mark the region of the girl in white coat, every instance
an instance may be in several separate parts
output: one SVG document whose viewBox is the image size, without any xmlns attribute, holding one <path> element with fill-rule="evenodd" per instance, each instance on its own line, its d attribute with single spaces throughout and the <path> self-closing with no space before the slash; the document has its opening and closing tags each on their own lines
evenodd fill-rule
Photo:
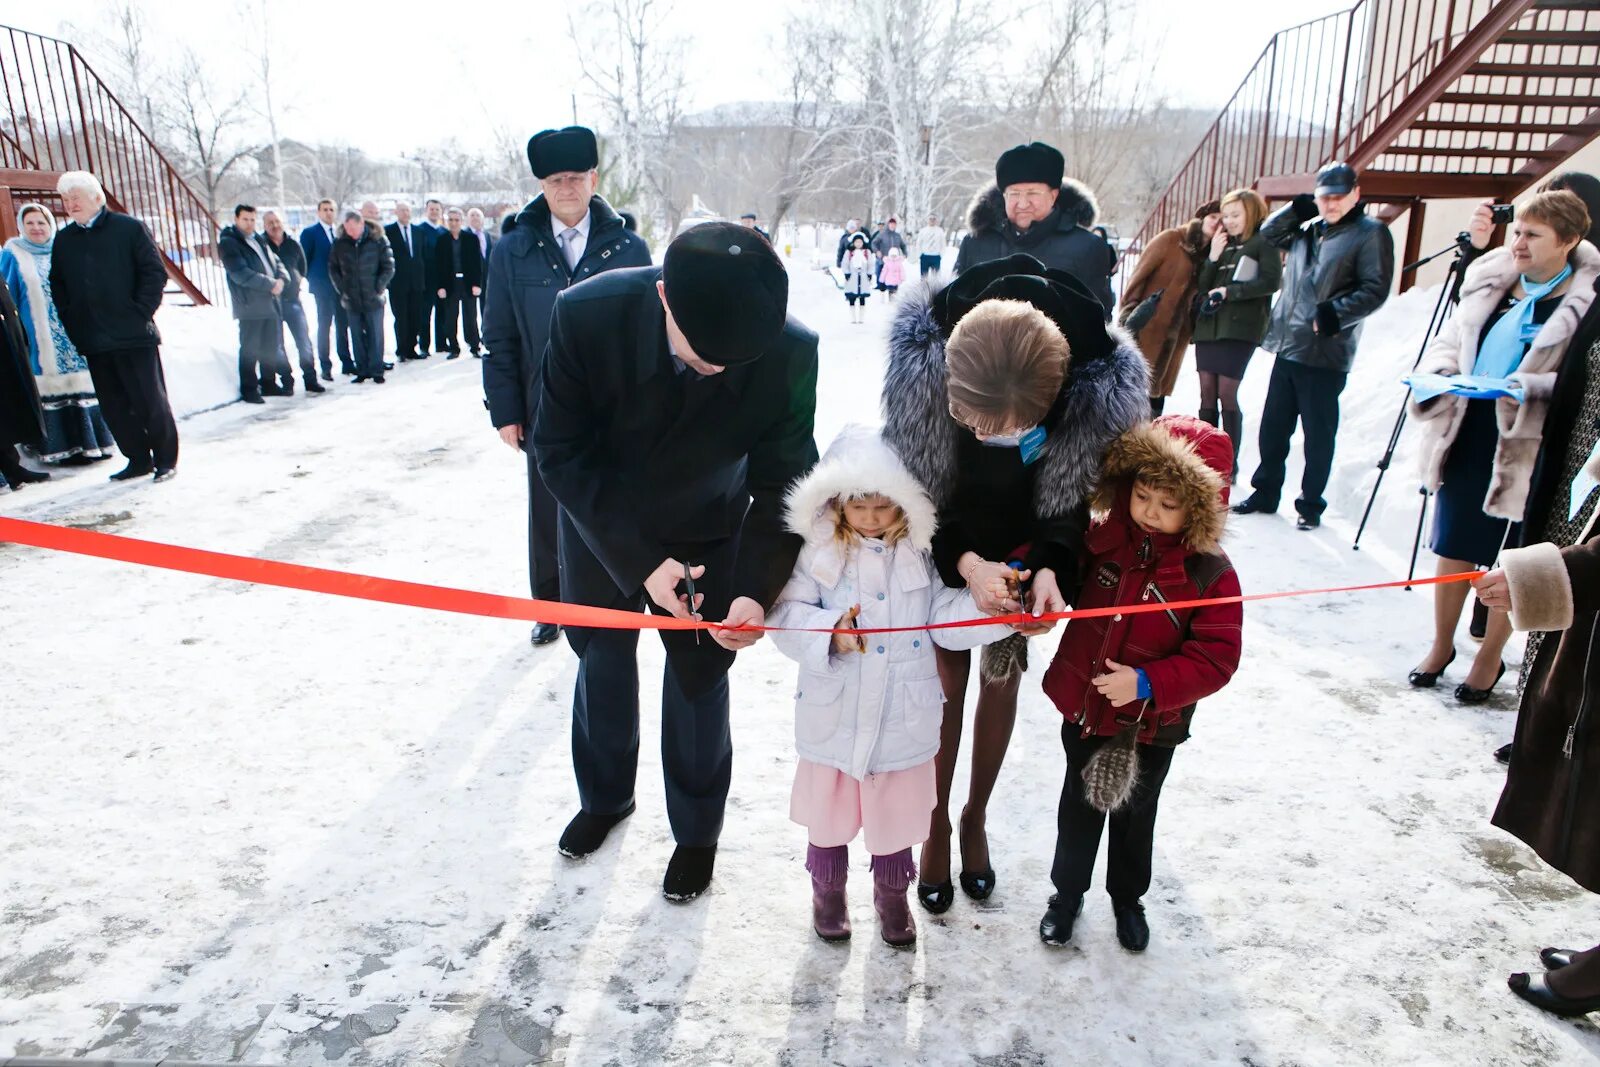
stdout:
<svg viewBox="0 0 1600 1067">
<path fill-rule="evenodd" d="M 913 945 L 917 935 L 905 894 L 916 873 L 911 850 L 926 839 L 936 795 L 934 757 L 939 747 L 943 699 L 932 643 L 960 651 L 1002 639 L 1012 631 L 1004 625 L 928 630 L 927 624 L 984 618 L 968 590 L 946 587 L 929 555 L 936 515 L 932 502 L 877 431 L 852 426 L 840 435 L 814 470 L 791 489 L 787 501 L 787 525 L 807 542 L 768 622 L 792 630 L 773 635 L 779 649 L 800 664 L 796 701 L 796 741 L 799 760 L 791 801 L 791 819 L 809 829 L 807 867 L 813 882 L 814 929 L 823 940 L 842 941 L 851 936 L 845 893 L 849 842 L 863 830 L 874 876 L 874 896 L 883 940 L 897 948 Z M 907 632 L 854 636 L 831 629 L 910 627 Z"/>
</svg>

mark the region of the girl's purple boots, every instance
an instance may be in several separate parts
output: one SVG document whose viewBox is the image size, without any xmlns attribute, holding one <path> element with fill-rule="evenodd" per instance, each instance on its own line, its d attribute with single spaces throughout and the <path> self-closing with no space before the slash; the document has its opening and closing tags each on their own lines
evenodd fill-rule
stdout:
<svg viewBox="0 0 1600 1067">
<path fill-rule="evenodd" d="M 813 898 L 814 930 L 821 939 L 830 942 L 848 941 L 851 931 L 845 890 L 848 871 L 848 846 L 838 846 L 826 848 L 810 845 L 808 849 L 806 867 L 812 878 Z"/>
<path fill-rule="evenodd" d="M 910 848 L 890 855 L 873 855 L 872 868 L 874 879 L 874 900 L 880 923 L 880 932 L 884 942 L 895 948 L 908 948 L 914 946 L 917 938 L 916 928 L 907 899 L 908 888 L 917 873 Z"/>
</svg>

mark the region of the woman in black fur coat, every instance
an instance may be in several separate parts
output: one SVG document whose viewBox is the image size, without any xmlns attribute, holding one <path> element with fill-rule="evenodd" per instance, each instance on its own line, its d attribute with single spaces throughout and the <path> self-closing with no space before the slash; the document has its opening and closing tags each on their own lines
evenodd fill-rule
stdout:
<svg viewBox="0 0 1600 1067">
<path fill-rule="evenodd" d="M 968 586 L 984 609 L 997 613 L 1059 610 L 1064 604 L 1059 589 L 1074 587 L 1090 500 L 1106 450 L 1121 433 L 1148 418 L 1148 365 L 1124 331 L 1103 321 L 1101 304 L 1082 282 L 1025 254 L 976 265 L 939 292 L 911 293 L 896 313 L 882 399 L 886 438 L 940 509 L 932 550 L 941 575 L 950 587 Z M 1050 629 L 1036 625 L 984 650 L 975 722 L 971 785 L 961 819 L 962 888 L 973 899 L 986 899 L 995 885 L 985 829 L 987 808 L 1012 732 L 1028 635 Z M 949 800 L 960 742 L 971 655 L 937 650 L 945 703 L 938 767 L 938 802 L 922 857 L 918 898 L 930 912 L 941 913 L 951 905 Z"/>
</svg>

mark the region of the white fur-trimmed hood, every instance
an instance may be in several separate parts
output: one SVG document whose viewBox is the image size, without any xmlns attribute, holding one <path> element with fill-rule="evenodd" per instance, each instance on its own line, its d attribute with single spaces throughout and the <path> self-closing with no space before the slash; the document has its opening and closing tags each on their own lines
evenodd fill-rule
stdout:
<svg viewBox="0 0 1600 1067">
<path fill-rule="evenodd" d="M 824 547 L 834 540 L 834 528 L 826 506 L 832 498 L 878 493 L 894 501 L 905 512 L 909 527 L 909 544 L 920 552 L 928 552 L 937 523 L 936 510 L 929 496 L 884 439 L 878 427 L 851 425 L 842 430 L 813 470 L 793 484 L 786 496 L 786 526 L 813 547 Z"/>
</svg>

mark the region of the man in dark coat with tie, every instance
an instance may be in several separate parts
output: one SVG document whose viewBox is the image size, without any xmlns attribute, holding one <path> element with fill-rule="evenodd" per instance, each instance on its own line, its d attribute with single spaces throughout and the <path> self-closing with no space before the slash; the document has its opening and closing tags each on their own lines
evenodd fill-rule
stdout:
<svg viewBox="0 0 1600 1067">
<path fill-rule="evenodd" d="M 429 302 L 418 227 L 412 223 L 410 205 L 402 201 L 395 205 L 395 221 L 384 227 L 394 258 L 395 272 L 389 283 L 390 306 L 394 321 L 394 333 L 397 357 L 403 362 L 427 357 L 426 343 L 423 337 L 427 320 L 426 306 Z"/>
<path fill-rule="evenodd" d="M 330 346 L 330 327 L 333 332 L 335 345 L 344 374 L 354 374 L 354 366 L 351 356 L 347 314 L 328 275 L 328 259 L 338 235 L 335 225 L 336 205 L 332 199 L 319 200 L 317 207 L 317 221 L 305 227 L 299 235 L 299 243 L 306 257 L 306 281 L 316 303 L 317 317 L 317 346 L 323 381 L 333 381 Z"/>
<path fill-rule="evenodd" d="M 481 339 L 479 332 L 478 303 L 484 281 L 484 266 L 477 238 L 463 229 L 463 211 L 453 207 L 446 212 L 447 229 L 434 246 L 434 266 L 437 279 L 435 315 L 438 323 L 437 332 L 442 347 L 448 352 L 447 359 L 457 359 L 461 353 L 458 321 L 469 351 L 475 356 L 480 355 Z"/>
<path fill-rule="evenodd" d="M 542 131 L 529 140 L 527 151 L 532 172 L 540 180 L 542 192 L 522 210 L 494 247 L 488 274 L 490 288 L 483 325 L 485 402 L 493 425 L 507 445 L 525 451 L 529 489 L 529 566 L 531 591 L 536 600 L 560 599 L 557 560 L 557 507 L 538 470 L 530 440 L 539 401 L 540 369 L 548 340 L 552 310 L 559 292 L 580 281 L 613 268 L 647 266 L 653 261 L 646 241 L 624 227 L 621 219 L 597 192 L 598 147 L 593 133 L 581 127 Z M 535 646 L 555 641 L 560 631 L 552 624 L 538 624 L 530 636 Z"/>
<path fill-rule="evenodd" d="M 445 232 L 443 203 L 430 197 L 425 202 L 423 221 L 418 224 L 416 231 L 422 238 L 420 249 L 423 267 L 425 292 L 427 296 L 418 344 L 424 358 L 433 347 L 444 351 L 443 335 L 436 311 L 437 300 L 434 295 L 440 284 L 434 257 L 435 245 Z"/>
<path fill-rule="evenodd" d="M 710 883 L 732 768 L 727 672 L 737 651 L 758 641 L 766 614 L 790 576 L 802 542 L 784 524 L 784 492 L 818 459 L 813 437 L 817 372 L 817 336 L 787 315 L 788 275 L 769 242 L 735 223 L 702 223 L 673 240 L 662 266 L 615 271 L 576 286 L 556 300 L 533 437 L 539 468 L 560 506 L 561 593 L 566 603 L 702 617 L 733 629 L 661 632 L 667 660 L 662 699 L 662 753 L 668 817 L 677 846 L 662 883 L 668 900 L 688 901 Z M 598 850 L 611 828 L 633 811 L 639 733 L 637 631 L 581 628 L 567 632 L 579 660 L 572 723 L 572 752 L 582 808 L 562 834 L 560 852 L 574 858 Z"/>
</svg>

